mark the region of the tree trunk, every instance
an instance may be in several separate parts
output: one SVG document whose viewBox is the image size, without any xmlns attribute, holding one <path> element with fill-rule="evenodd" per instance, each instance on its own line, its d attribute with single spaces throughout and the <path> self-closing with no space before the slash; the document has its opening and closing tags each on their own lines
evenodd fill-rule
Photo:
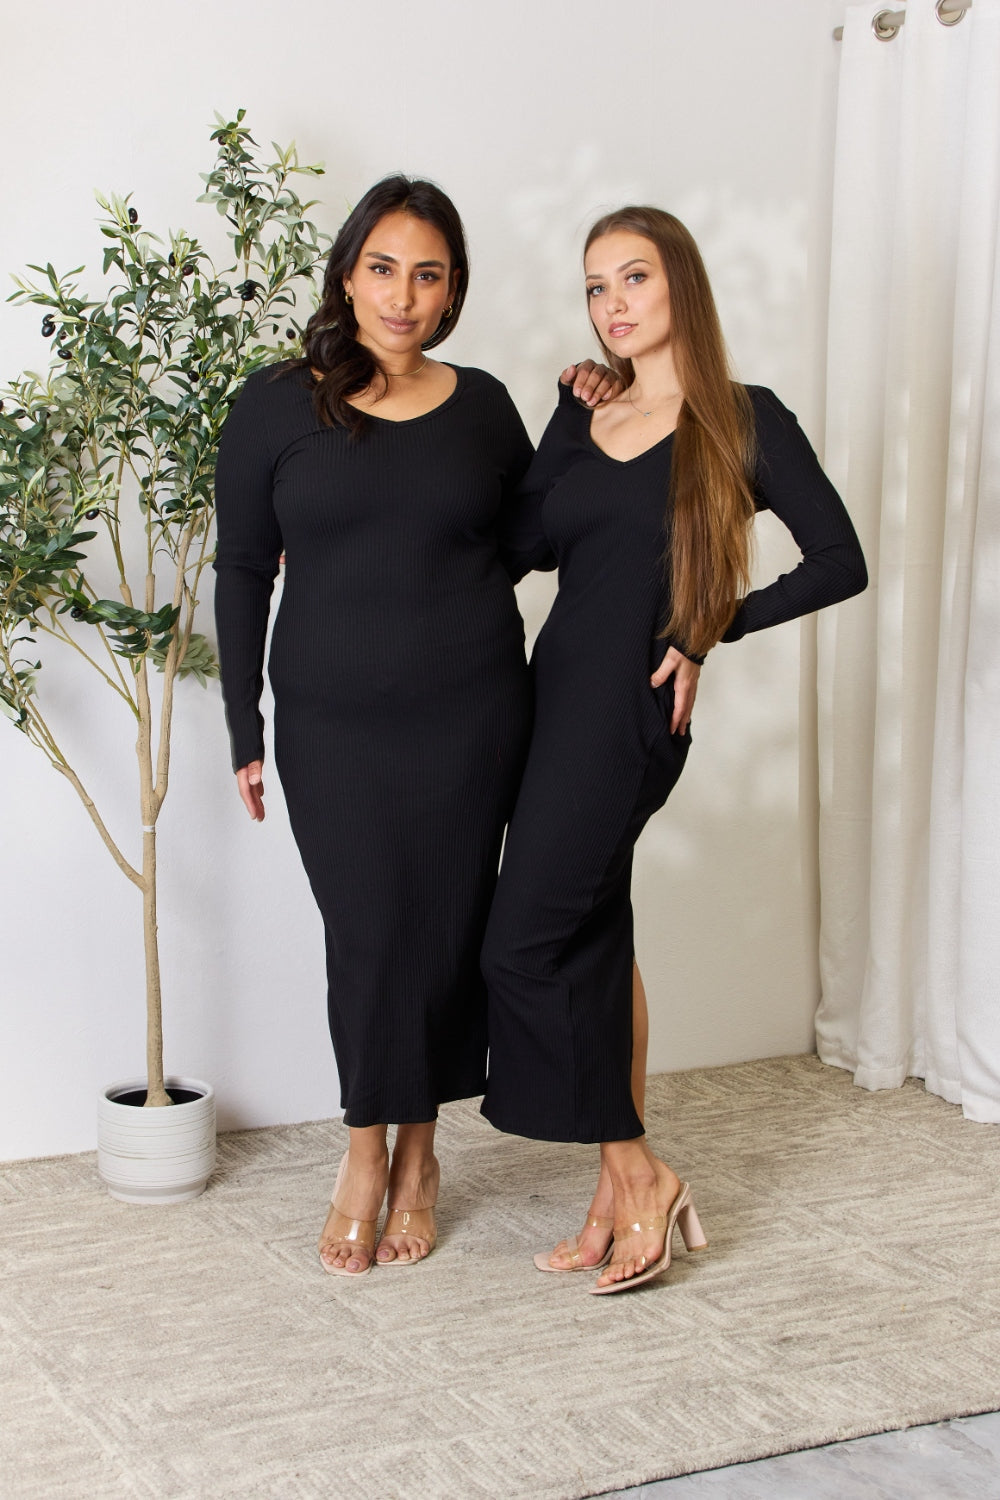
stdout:
<svg viewBox="0 0 1000 1500">
<path fill-rule="evenodd" d="M 154 827 L 146 827 L 143 832 L 143 913 L 147 1014 L 147 1089 L 146 1106 L 164 1106 L 173 1103 L 164 1087 L 161 992 L 156 909 L 156 835 Z"/>
<path fill-rule="evenodd" d="M 148 688 L 148 665 L 143 659 L 137 678 L 137 695 L 139 707 L 139 730 L 136 748 L 138 761 L 143 839 L 143 916 L 147 1017 L 147 1107 L 167 1106 L 173 1103 L 164 1087 L 161 991 L 156 908 L 156 842 L 155 823 L 159 811 L 153 781 L 151 724 L 152 714 Z M 147 578 L 147 608 L 151 607 L 152 582 Z"/>
</svg>

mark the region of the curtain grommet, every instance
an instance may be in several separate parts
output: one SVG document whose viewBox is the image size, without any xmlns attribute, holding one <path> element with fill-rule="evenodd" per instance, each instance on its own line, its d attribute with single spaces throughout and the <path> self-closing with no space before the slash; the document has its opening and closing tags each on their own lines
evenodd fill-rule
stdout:
<svg viewBox="0 0 1000 1500">
<path fill-rule="evenodd" d="M 940 24 L 947 27 L 952 27 L 960 23 L 964 18 L 969 6 L 955 6 L 954 0 L 937 0 L 935 7 L 935 15 Z"/>
<path fill-rule="evenodd" d="M 878 40 L 885 42 L 893 40 L 898 33 L 905 19 L 905 12 L 883 9 L 875 14 L 872 19 L 871 28 L 874 35 Z"/>
</svg>

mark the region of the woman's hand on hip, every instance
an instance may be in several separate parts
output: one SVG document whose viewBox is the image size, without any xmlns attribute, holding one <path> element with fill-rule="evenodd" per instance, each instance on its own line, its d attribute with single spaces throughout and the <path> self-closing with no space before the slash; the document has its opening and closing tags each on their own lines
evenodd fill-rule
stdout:
<svg viewBox="0 0 1000 1500">
<path fill-rule="evenodd" d="M 623 389 L 622 382 L 614 372 L 606 366 L 589 359 L 577 364 L 571 365 L 562 372 L 559 380 L 564 384 L 573 383 L 573 396 L 592 407 L 611 399 Z"/>
<path fill-rule="evenodd" d="M 674 676 L 674 694 L 671 733 L 684 733 L 688 729 L 696 697 L 701 666 L 686 657 L 675 647 L 669 647 L 660 666 L 651 678 L 651 687 L 656 688 L 663 686 L 670 677 Z"/>
<path fill-rule="evenodd" d="M 264 821 L 265 813 L 263 798 L 264 792 L 262 777 L 262 763 L 257 760 L 239 769 L 236 773 L 240 796 L 253 821 Z"/>
</svg>

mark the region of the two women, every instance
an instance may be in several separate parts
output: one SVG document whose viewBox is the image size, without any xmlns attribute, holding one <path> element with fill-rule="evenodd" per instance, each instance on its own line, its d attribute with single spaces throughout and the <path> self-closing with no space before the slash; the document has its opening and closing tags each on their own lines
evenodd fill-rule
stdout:
<svg viewBox="0 0 1000 1500">
<path fill-rule="evenodd" d="M 374 186 L 344 223 L 328 259 L 321 306 L 306 328 L 305 359 L 250 378 L 227 423 L 216 469 L 218 532 L 216 610 L 222 679 L 240 793 L 252 818 L 263 818 L 261 688 L 270 596 L 282 552 L 287 568 L 268 664 L 275 701 L 275 752 L 293 832 L 325 924 L 331 1029 L 350 1139 L 321 1241 L 321 1262 L 332 1274 L 365 1274 L 373 1264 L 411 1265 L 433 1248 L 438 1169 L 432 1146 L 439 1103 L 484 1092 L 487 1024 L 480 949 L 504 831 L 516 794 L 530 731 L 531 699 L 521 618 L 499 552 L 517 485 L 532 458 L 532 447 L 505 387 L 486 373 L 437 362 L 427 356 L 456 326 L 468 286 L 468 259 L 462 225 L 451 201 L 432 184 L 395 177 Z M 606 372 L 577 376 L 577 389 L 595 400 Z M 386 1122 L 399 1124 L 390 1164 Z M 387 1196 L 388 1214 L 376 1249 L 377 1219 Z"/>
<path fill-rule="evenodd" d="M 535 1259 L 541 1269 L 567 1272 L 603 1267 L 592 1290 L 612 1293 L 648 1280 L 668 1266 L 675 1221 L 690 1249 L 704 1243 L 687 1185 L 646 1145 L 642 1120 L 646 1025 L 645 995 L 634 960 L 630 890 L 632 854 L 638 833 L 674 787 L 690 750 L 689 727 L 701 662 L 713 646 L 847 598 L 866 586 L 864 560 L 848 515 L 794 418 L 770 391 L 732 382 L 706 272 L 693 240 L 680 221 L 657 209 L 638 207 L 607 215 L 592 228 L 585 249 L 586 294 L 594 330 L 625 389 L 593 413 L 562 394 L 524 483 L 513 552 L 517 571 L 559 565 L 559 593 L 534 651 L 535 720 L 530 749 L 506 843 L 483 953 L 489 992 L 490 1075 L 482 1112 L 501 1130 L 553 1141 L 600 1142 L 600 1176 L 583 1233 Z M 789 527 L 804 556 L 796 569 L 760 590 L 749 589 L 750 531 L 754 513 L 767 506 Z"/>
<path fill-rule="evenodd" d="M 227 425 L 218 467 L 217 615 L 224 690 L 241 793 L 252 816 L 262 817 L 260 687 L 269 598 L 282 549 L 287 575 L 271 651 L 276 756 L 294 833 L 326 926 L 330 1019 L 350 1137 L 320 1247 L 324 1268 L 338 1275 L 414 1263 L 433 1248 L 438 1170 L 432 1147 L 438 1103 L 484 1092 L 483 1113 L 501 1129 L 544 1139 L 601 1143 L 601 1169 L 585 1232 L 535 1262 L 554 1272 L 604 1267 L 594 1291 L 633 1287 L 668 1265 L 675 1222 L 692 1248 L 703 1241 L 687 1185 L 647 1147 L 642 1129 L 646 1003 L 634 958 L 629 887 L 634 840 L 682 773 L 701 661 L 712 646 L 845 598 L 865 585 L 864 565 L 850 521 L 793 417 L 770 392 L 731 382 L 707 277 L 691 237 L 671 215 L 629 208 L 596 224 L 586 249 L 587 294 L 595 330 L 622 387 L 613 400 L 595 401 L 597 376 L 564 390 L 535 458 L 506 390 L 485 373 L 436 363 L 425 355 L 454 327 L 468 283 L 464 237 L 452 204 L 430 185 L 391 178 L 368 193 L 342 229 L 328 263 L 322 306 L 307 328 L 304 362 L 250 380 Z M 804 555 L 798 569 L 761 590 L 748 590 L 750 528 L 755 511 L 767 505 L 789 526 Z M 534 653 L 534 708 L 510 577 L 559 564 L 561 588 Z M 489 991 L 489 1064 L 479 949 L 485 927 L 482 965 Z M 501 840 L 509 818 L 504 861 L 488 921 Z M 388 1121 L 399 1124 L 391 1164 L 385 1147 Z M 388 1214 L 376 1249 L 376 1224 L 386 1194 Z"/>
</svg>

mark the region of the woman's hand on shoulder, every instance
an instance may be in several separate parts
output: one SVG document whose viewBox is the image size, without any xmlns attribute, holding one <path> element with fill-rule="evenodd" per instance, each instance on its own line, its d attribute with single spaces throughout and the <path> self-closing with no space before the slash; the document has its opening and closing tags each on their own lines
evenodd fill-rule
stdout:
<svg viewBox="0 0 1000 1500">
<path fill-rule="evenodd" d="M 264 792 L 262 777 L 262 762 L 254 761 L 239 769 L 236 774 L 240 796 L 253 821 L 264 821 L 265 813 L 263 798 Z"/>
<path fill-rule="evenodd" d="M 650 679 L 652 688 L 662 687 L 673 674 L 674 680 L 674 692 L 673 711 L 670 729 L 673 734 L 686 732 L 689 726 L 697 691 L 701 668 L 699 664 L 686 657 L 675 647 L 671 646 L 667 651 L 660 666 Z"/>
<path fill-rule="evenodd" d="M 592 407 L 614 398 L 624 387 L 618 376 L 606 366 L 589 359 L 569 366 L 560 375 L 561 384 L 572 384 L 574 397 Z"/>
</svg>

